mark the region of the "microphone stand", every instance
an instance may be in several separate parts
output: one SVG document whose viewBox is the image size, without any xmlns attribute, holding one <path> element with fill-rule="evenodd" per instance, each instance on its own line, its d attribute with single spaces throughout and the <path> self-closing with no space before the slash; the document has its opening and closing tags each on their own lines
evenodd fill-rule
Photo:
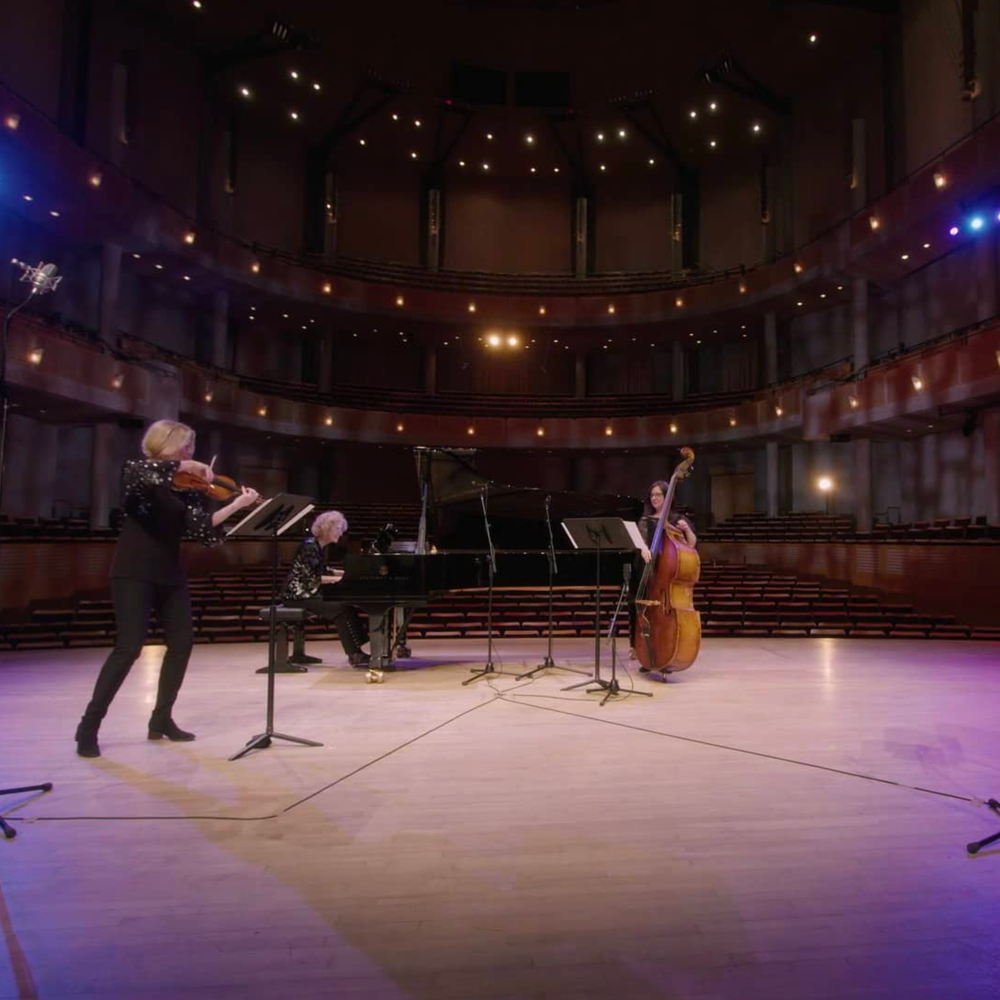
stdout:
<svg viewBox="0 0 1000 1000">
<path fill-rule="evenodd" d="M 6 441 L 8 425 L 9 395 L 6 377 L 8 346 L 8 335 L 12 319 L 31 299 L 37 293 L 44 292 L 47 288 L 33 285 L 26 298 L 18 305 L 7 313 L 4 320 L 0 345 L 0 457 L 0 509 L 2 509 Z M 0 789 L 0 796 L 34 792 L 46 793 L 54 787 L 50 781 L 39 785 Z M 18 833 L 0 816 L 0 831 L 6 839 L 13 839 Z"/>
<path fill-rule="evenodd" d="M 542 663 L 522 674 L 516 676 L 516 680 L 532 677 L 541 670 L 553 668 L 586 675 L 590 671 L 584 671 L 569 667 L 557 666 L 552 657 L 554 623 L 553 606 L 554 576 L 558 571 L 550 513 L 551 495 L 547 495 L 545 499 L 545 514 L 549 540 L 549 544 L 547 552 L 548 572 L 548 619 L 547 652 Z"/>
<path fill-rule="evenodd" d="M 588 689 L 587 693 L 596 693 L 602 690 L 606 692 L 600 703 L 601 707 L 612 697 L 622 693 L 616 674 L 616 657 L 617 621 L 622 609 L 626 605 L 632 568 L 629 564 L 623 567 L 623 582 L 617 605 L 613 614 L 608 632 L 608 636 L 611 646 L 611 680 L 606 682 L 596 678 L 597 687 Z M 625 693 L 652 697 L 652 692 L 633 690 Z"/>
<path fill-rule="evenodd" d="M 492 659 L 493 625 L 492 613 L 493 603 L 494 579 L 496 568 L 496 554 L 492 539 L 490 525 L 488 517 L 488 483 L 480 493 L 480 498 L 484 521 L 488 550 L 488 592 L 487 637 L 488 641 L 487 660 L 484 668 L 480 669 L 473 668 L 470 672 L 474 675 L 461 683 L 465 686 L 485 676 L 502 674 L 508 672 L 495 669 Z"/>
</svg>

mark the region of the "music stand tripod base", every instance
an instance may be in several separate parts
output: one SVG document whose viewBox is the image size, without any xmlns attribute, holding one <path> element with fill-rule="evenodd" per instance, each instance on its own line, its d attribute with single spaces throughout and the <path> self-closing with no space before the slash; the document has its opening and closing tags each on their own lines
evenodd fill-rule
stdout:
<svg viewBox="0 0 1000 1000">
<path fill-rule="evenodd" d="M 966 849 L 969 854 L 974 855 L 978 853 L 981 849 L 994 843 L 1000 840 L 1000 832 L 976 842 L 969 843 Z M 989 799 L 986 804 L 995 813 L 1000 814 L 1000 801 L 993 799 Z"/>
<path fill-rule="evenodd" d="M 35 792 L 39 792 L 43 793 L 51 791 L 53 785 L 50 781 L 39 785 L 0 789 L 0 796 L 12 795 Z M 4 838 L 11 840 L 17 836 L 17 831 L 7 823 L 4 818 L 0 815 L 0 830 L 3 834 Z"/>
<path fill-rule="evenodd" d="M 282 740 L 301 745 L 315 747 L 323 746 L 322 743 L 275 732 L 260 734 L 251 738 L 243 749 L 228 758 L 229 762 L 237 760 L 254 750 L 263 749 L 271 746 L 273 740 Z"/>
</svg>

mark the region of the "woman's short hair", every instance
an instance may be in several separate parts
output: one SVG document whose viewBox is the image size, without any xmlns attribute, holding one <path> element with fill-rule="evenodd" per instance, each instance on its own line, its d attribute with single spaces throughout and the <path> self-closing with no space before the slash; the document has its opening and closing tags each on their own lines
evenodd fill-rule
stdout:
<svg viewBox="0 0 1000 1000">
<path fill-rule="evenodd" d="M 311 530 L 313 535 L 318 537 L 327 525 L 339 524 L 340 532 L 342 535 L 348 531 L 348 523 L 346 517 L 340 512 L 335 510 L 322 513 L 316 517 L 312 523 Z"/>
<path fill-rule="evenodd" d="M 159 420 L 150 425 L 143 436 L 141 447 L 143 453 L 148 459 L 158 460 L 175 456 L 195 440 L 195 431 L 190 427 L 180 422 L 169 420 Z"/>
</svg>

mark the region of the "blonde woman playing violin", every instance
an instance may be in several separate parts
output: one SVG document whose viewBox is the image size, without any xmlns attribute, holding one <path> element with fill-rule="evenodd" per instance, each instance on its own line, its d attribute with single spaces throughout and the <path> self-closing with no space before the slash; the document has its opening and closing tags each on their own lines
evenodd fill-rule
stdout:
<svg viewBox="0 0 1000 1000">
<path fill-rule="evenodd" d="M 182 423 L 162 419 L 149 426 L 142 440 L 143 459 L 126 461 L 123 472 L 123 524 L 112 563 L 111 586 L 117 630 L 115 646 L 101 669 L 94 691 L 76 732 L 77 754 L 86 757 L 100 757 L 97 735 L 101 722 L 145 643 L 151 611 L 155 610 L 164 631 L 166 650 L 160 671 L 157 698 L 148 726 L 149 740 L 191 741 L 196 736 L 181 729 L 172 719 L 172 710 L 185 674 L 193 643 L 193 629 L 187 579 L 179 554 L 182 537 L 211 547 L 225 540 L 220 526 L 230 515 L 260 499 L 254 490 L 243 487 L 235 498 L 214 512 L 206 508 L 204 495 L 188 490 L 180 493 L 173 488 L 174 475 L 181 471 L 210 482 L 215 477 L 210 466 L 192 460 L 196 432 Z"/>
</svg>

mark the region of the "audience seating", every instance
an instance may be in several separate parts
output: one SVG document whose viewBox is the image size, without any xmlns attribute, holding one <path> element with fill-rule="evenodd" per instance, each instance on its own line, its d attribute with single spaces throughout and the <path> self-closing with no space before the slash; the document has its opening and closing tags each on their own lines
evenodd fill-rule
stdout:
<svg viewBox="0 0 1000 1000">
<path fill-rule="evenodd" d="M 921 613 L 908 602 L 835 582 L 805 578 L 752 567 L 711 563 L 703 565 L 694 603 L 701 613 L 704 637 L 798 637 L 959 639 L 1000 640 L 1000 627 L 974 627 L 957 622 L 953 616 Z M 217 573 L 190 582 L 197 643 L 266 641 L 267 625 L 260 619 L 260 609 L 270 602 L 270 570 L 264 565 L 237 572 Z M 0 627 L 0 649 L 109 646 L 114 640 L 114 617 L 110 599 L 85 599 L 61 608 L 35 608 L 26 622 Z M 413 611 L 409 639 L 486 638 L 487 606 L 485 591 L 457 592 L 431 606 Z M 543 588 L 498 588 L 494 595 L 495 637 L 544 637 L 547 633 L 547 591 Z M 558 637 L 593 636 L 593 588 L 556 588 L 554 599 L 554 634 Z M 306 627 L 307 641 L 335 639 L 337 629 L 330 623 L 311 621 Z M 607 629 L 618 588 L 610 586 L 603 591 L 603 628 Z M 150 641 L 163 641 L 159 624 L 154 621 Z M 627 621 L 619 621 L 619 636 L 627 637 Z"/>
</svg>

